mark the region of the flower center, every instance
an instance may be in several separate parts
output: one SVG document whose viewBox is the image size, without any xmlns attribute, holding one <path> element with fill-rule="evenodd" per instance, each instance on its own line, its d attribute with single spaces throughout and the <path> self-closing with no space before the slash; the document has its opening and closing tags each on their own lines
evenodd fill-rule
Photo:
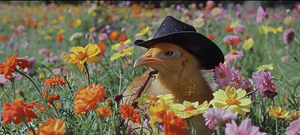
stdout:
<svg viewBox="0 0 300 135">
<path fill-rule="evenodd" d="M 186 108 L 182 111 L 192 111 L 196 109 L 193 105 L 190 105 L 186 106 Z"/>
<path fill-rule="evenodd" d="M 229 52 L 233 55 L 236 54 L 236 50 L 234 49 L 233 49 Z"/>
<path fill-rule="evenodd" d="M 220 74 L 219 72 L 219 77 L 221 78 L 225 78 L 226 77 L 226 73 L 225 72 L 221 72 Z"/>
<path fill-rule="evenodd" d="M 159 100 L 161 98 L 159 98 L 155 96 L 151 96 L 148 100 L 151 102 L 155 102 Z"/>
<path fill-rule="evenodd" d="M 228 98 L 226 101 L 227 105 L 234 105 L 236 103 L 236 99 L 234 98 Z"/>
<path fill-rule="evenodd" d="M 86 59 L 85 58 L 89 55 L 85 54 L 87 53 L 79 52 L 79 55 L 76 55 L 75 58 L 76 59 L 81 61 Z"/>
<path fill-rule="evenodd" d="M 172 125 L 174 125 L 175 121 L 173 118 L 170 123 Z"/>
<path fill-rule="evenodd" d="M 14 100 L 14 103 L 18 105 L 21 105 L 23 102 L 23 98 L 18 98 Z"/>
</svg>

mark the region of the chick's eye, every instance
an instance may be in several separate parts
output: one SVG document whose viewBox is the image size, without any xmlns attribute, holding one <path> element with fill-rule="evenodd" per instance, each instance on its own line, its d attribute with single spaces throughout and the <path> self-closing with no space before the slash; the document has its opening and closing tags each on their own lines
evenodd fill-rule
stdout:
<svg viewBox="0 0 300 135">
<path fill-rule="evenodd" d="M 167 51 L 163 53 L 165 54 L 163 55 L 167 56 L 171 56 L 175 53 L 172 51 Z"/>
</svg>

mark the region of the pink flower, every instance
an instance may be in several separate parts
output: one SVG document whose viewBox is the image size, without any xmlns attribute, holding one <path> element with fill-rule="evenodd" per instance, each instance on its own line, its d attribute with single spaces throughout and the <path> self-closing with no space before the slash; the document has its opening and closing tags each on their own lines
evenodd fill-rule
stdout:
<svg viewBox="0 0 300 135">
<path fill-rule="evenodd" d="M 284 56 L 284 61 L 287 62 L 288 62 L 288 55 Z"/>
<path fill-rule="evenodd" d="M 0 85 L 2 83 L 3 84 L 7 84 L 5 83 L 11 84 L 12 78 L 12 77 L 7 77 L 9 78 L 5 79 L 4 75 L 0 75 Z M 13 77 L 14 80 L 21 80 L 22 78 L 22 76 L 18 74 L 12 73 Z"/>
<path fill-rule="evenodd" d="M 285 134 L 288 135 L 299 135 L 300 133 L 300 118 L 298 118 L 298 119 L 291 122 L 289 127 L 286 128 L 286 130 Z"/>
<path fill-rule="evenodd" d="M 259 129 L 259 127 L 253 126 L 251 124 L 251 120 L 250 118 L 246 118 L 240 125 L 240 126 L 237 125 L 235 121 L 231 120 L 233 121 L 231 123 L 227 123 L 226 126 L 225 131 L 225 135 L 266 135 L 268 134 L 264 132 L 260 132 Z"/>
<path fill-rule="evenodd" d="M 206 122 L 205 125 L 209 126 L 210 129 L 216 130 L 216 126 L 223 126 L 229 121 L 227 120 L 233 119 L 237 119 L 237 114 L 235 114 L 232 110 L 228 110 L 219 108 L 208 108 L 208 109 L 204 114 L 203 112 L 203 117 L 204 117 Z"/>
<path fill-rule="evenodd" d="M 257 73 L 259 74 L 254 74 L 252 75 L 253 81 L 254 79 L 257 83 L 255 84 L 255 88 L 260 91 L 260 97 L 263 98 L 267 96 L 272 97 L 272 99 L 275 95 L 276 96 L 277 87 L 274 85 L 273 80 L 274 82 L 274 78 L 273 75 L 272 77 L 270 72 L 266 72 L 262 70 L 261 70 Z M 267 94 L 269 95 L 266 95 Z"/>
<path fill-rule="evenodd" d="M 283 40 L 285 44 L 291 44 L 293 41 L 295 34 L 295 30 L 291 28 L 290 29 L 286 29 L 283 34 Z"/>
<path fill-rule="evenodd" d="M 216 66 L 214 70 L 214 78 L 215 82 L 219 84 L 221 86 L 228 83 L 230 80 L 231 82 L 232 77 L 231 70 L 229 66 L 226 66 L 221 63 L 220 62 L 219 66 Z"/>
<path fill-rule="evenodd" d="M 244 56 L 243 52 L 241 51 L 237 51 L 234 49 L 232 49 L 229 53 L 225 55 L 225 58 L 227 61 L 229 63 L 237 59 L 238 57 L 239 59 L 243 56 Z"/>
<path fill-rule="evenodd" d="M 257 10 L 256 22 L 259 23 L 263 20 L 262 19 L 266 16 L 266 14 L 262 7 L 260 6 Z"/>
<path fill-rule="evenodd" d="M 109 36 L 105 33 L 101 33 L 101 35 L 100 33 L 98 37 L 100 41 L 102 40 L 106 40 L 108 37 Z"/>
<path fill-rule="evenodd" d="M 223 38 L 223 42 L 232 41 L 237 40 L 239 37 L 235 35 L 228 35 Z"/>
<path fill-rule="evenodd" d="M 61 69 L 59 68 L 55 68 L 57 69 L 53 69 L 52 71 L 54 74 L 55 75 L 60 75 L 61 73 Z"/>
<path fill-rule="evenodd" d="M 240 26 L 237 26 L 233 28 L 234 34 L 238 34 L 243 32 L 245 27 L 242 25 L 238 25 Z"/>
</svg>

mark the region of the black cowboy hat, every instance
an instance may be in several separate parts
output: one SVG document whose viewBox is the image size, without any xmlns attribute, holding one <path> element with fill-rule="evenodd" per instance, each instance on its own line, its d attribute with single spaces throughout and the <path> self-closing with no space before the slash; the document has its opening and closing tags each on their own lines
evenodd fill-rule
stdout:
<svg viewBox="0 0 300 135">
<path fill-rule="evenodd" d="M 142 40 L 137 40 L 133 43 L 137 46 L 141 46 L 147 48 L 148 48 L 152 45 L 159 43 L 166 42 L 172 43 L 180 46 L 184 48 L 192 54 L 197 58 L 200 64 L 199 68 L 204 69 L 214 69 L 216 65 L 218 67 L 220 62 L 224 63 L 224 56 L 222 52 L 217 45 L 205 36 L 201 34 L 196 32 L 196 29 L 192 26 L 180 21 L 176 19 L 171 16 L 167 16 L 163 21 L 152 39 L 146 41 Z"/>
</svg>

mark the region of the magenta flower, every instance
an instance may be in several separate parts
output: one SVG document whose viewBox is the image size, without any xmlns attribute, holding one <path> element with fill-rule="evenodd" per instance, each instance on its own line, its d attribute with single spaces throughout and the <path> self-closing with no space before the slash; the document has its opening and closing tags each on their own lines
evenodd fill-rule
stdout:
<svg viewBox="0 0 300 135">
<path fill-rule="evenodd" d="M 223 42 L 232 41 L 237 40 L 239 37 L 235 35 L 228 35 L 223 38 Z"/>
<path fill-rule="evenodd" d="M 243 32 L 245 28 L 244 25 L 241 25 L 237 26 L 233 28 L 234 34 L 238 34 Z"/>
<path fill-rule="evenodd" d="M 283 34 L 283 40 L 285 44 L 291 44 L 293 41 L 295 34 L 295 30 L 291 28 L 290 29 L 286 29 Z"/>
<path fill-rule="evenodd" d="M 262 7 L 260 6 L 257 10 L 256 22 L 259 23 L 263 20 L 262 19 L 266 16 L 266 14 Z"/>
<path fill-rule="evenodd" d="M 230 52 L 225 55 L 225 58 L 227 61 L 229 63 L 237 59 L 238 57 L 239 59 L 243 56 L 244 56 L 243 52 L 242 51 L 238 51 L 234 49 L 233 48 Z"/>
<path fill-rule="evenodd" d="M 252 126 L 251 121 L 251 119 L 250 118 L 246 118 L 240 125 L 240 126 L 237 125 L 235 121 L 232 120 L 231 123 L 227 123 L 226 126 L 225 131 L 225 135 L 266 135 L 268 134 L 264 132 L 260 132 L 259 129 L 260 128 L 256 126 Z"/>
<path fill-rule="evenodd" d="M 108 39 L 108 35 L 105 33 L 101 33 L 101 35 L 100 33 L 98 37 L 100 41 L 103 40 L 104 40 Z"/>
<path fill-rule="evenodd" d="M 223 86 L 223 85 L 228 83 L 230 80 L 231 82 L 232 76 L 231 70 L 229 66 L 224 66 L 221 62 L 218 67 L 217 65 L 214 70 L 214 79 L 217 84 L 218 82 L 218 85 Z"/>
<path fill-rule="evenodd" d="M 260 97 L 263 98 L 267 96 L 266 94 L 269 94 L 267 95 L 273 98 L 275 96 L 276 96 L 277 87 L 275 86 L 273 82 L 274 82 L 274 77 L 270 75 L 272 74 L 270 72 L 266 72 L 262 70 L 261 70 L 257 73 L 259 74 L 254 74 L 252 75 L 253 81 L 254 79 L 257 83 L 255 84 L 255 88 L 260 91 Z"/>
<path fill-rule="evenodd" d="M 228 110 L 219 108 L 208 108 L 208 109 L 204 114 L 203 112 L 203 117 L 204 117 L 206 122 L 205 125 L 206 125 L 211 129 L 216 130 L 216 126 L 223 126 L 229 121 L 227 120 L 233 119 L 237 119 L 237 114 L 235 114 L 232 110 Z"/>
<path fill-rule="evenodd" d="M 285 135 L 299 135 L 300 133 L 300 118 L 298 118 L 298 119 L 291 122 L 289 127 L 286 128 L 286 130 Z"/>
</svg>

